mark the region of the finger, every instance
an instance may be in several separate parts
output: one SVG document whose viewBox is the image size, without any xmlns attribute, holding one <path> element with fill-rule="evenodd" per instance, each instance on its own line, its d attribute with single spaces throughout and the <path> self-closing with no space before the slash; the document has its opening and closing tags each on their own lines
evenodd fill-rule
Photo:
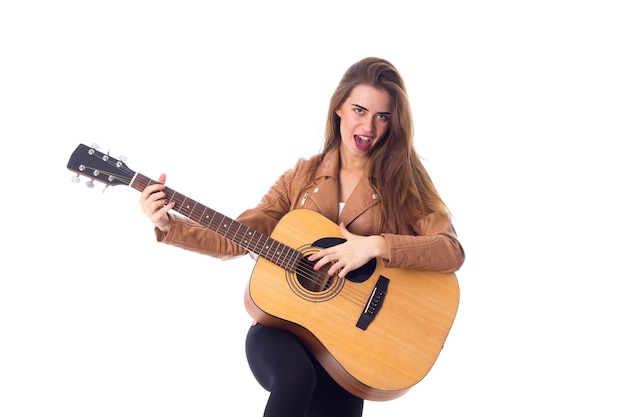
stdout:
<svg viewBox="0 0 626 417">
<path fill-rule="evenodd" d="M 351 234 L 347 229 L 344 222 L 341 222 L 339 226 L 342 236 L 347 238 L 347 237 L 351 236 Z"/>
<path fill-rule="evenodd" d="M 320 249 L 316 252 L 309 256 L 307 259 L 311 261 L 315 261 L 324 257 L 329 256 L 333 253 L 332 252 L 333 247 L 329 247 L 331 248 Z"/>
<path fill-rule="evenodd" d="M 307 259 L 310 261 L 315 261 L 322 258 L 324 256 L 321 251 L 320 251 L 310 255 Z"/>
<path fill-rule="evenodd" d="M 167 212 L 172 208 L 173 208 L 174 204 L 173 202 L 169 202 L 169 203 L 157 208 L 154 212 L 152 217 L 157 220 L 161 218 L 166 215 Z"/>
<path fill-rule="evenodd" d="M 326 257 L 324 257 L 322 258 L 316 262 L 313 268 L 316 271 L 320 270 L 322 267 L 330 262 L 330 258 Z"/>
<path fill-rule="evenodd" d="M 330 268 L 329 269 L 329 275 L 332 275 L 337 274 L 339 277 L 344 278 L 352 269 L 345 263 L 341 262 L 337 262 Z"/>
<path fill-rule="evenodd" d="M 344 278 L 346 277 L 349 272 L 351 272 L 351 270 L 350 268 L 346 266 L 347 267 L 342 268 L 338 275 L 339 277 Z"/>
<path fill-rule="evenodd" d="M 165 189 L 165 186 L 164 186 L 166 178 L 166 174 L 162 173 L 159 177 L 158 182 L 150 185 L 145 188 L 142 194 L 149 195 L 161 190 Z"/>
<path fill-rule="evenodd" d="M 161 191 L 165 189 L 165 185 L 160 183 L 155 183 L 146 187 L 143 193 L 147 195 L 150 195 L 155 193 L 156 192 Z"/>
<path fill-rule="evenodd" d="M 160 192 L 158 193 L 150 194 L 144 202 L 143 201 L 142 209 L 147 216 L 151 216 L 156 213 L 168 203 L 164 198 L 166 193 Z"/>
<path fill-rule="evenodd" d="M 165 187 L 161 184 L 155 184 L 150 186 L 146 187 L 139 197 L 139 201 L 140 205 L 144 206 L 155 200 L 155 193 L 162 190 Z"/>
<path fill-rule="evenodd" d="M 163 204 L 167 203 L 165 201 L 166 197 L 167 197 L 165 192 L 161 190 L 162 191 L 156 191 L 149 195 L 147 201 L 152 202 L 162 202 Z"/>
<path fill-rule="evenodd" d="M 333 256 L 329 254 L 327 255 L 322 257 L 317 260 L 313 266 L 314 271 L 318 271 L 321 269 L 326 265 L 334 261 L 334 256 Z"/>
<path fill-rule="evenodd" d="M 147 194 L 143 192 L 139 202 L 141 206 L 143 211 L 147 214 L 150 215 L 156 210 L 155 208 L 155 204 L 158 200 L 156 195 L 152 193 Z"/>
<path fill-rule="evenodd" d="M 154 201 L 153 205 L 155 214 L 157 212 L 158 212 L 163 215 L 163 212 L 167 211 L 174 206 L 174 201 L 167 201 L 164 199 L 159 199 L 155 201 Z"/>
</svg>

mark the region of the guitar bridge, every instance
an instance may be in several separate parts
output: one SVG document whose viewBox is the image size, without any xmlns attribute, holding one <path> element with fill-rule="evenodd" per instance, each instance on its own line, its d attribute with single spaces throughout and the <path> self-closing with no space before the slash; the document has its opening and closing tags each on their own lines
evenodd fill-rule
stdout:
<svg viewBox="0 0 626 417">
<path fill-rule="evenodd" d="M 381 275 L 378 280 L 362 313 L 356 325 L 359 329 L 366 330 L 380 310 L 387 292 L 389 281 L 389 279 Z"/>
</svg>

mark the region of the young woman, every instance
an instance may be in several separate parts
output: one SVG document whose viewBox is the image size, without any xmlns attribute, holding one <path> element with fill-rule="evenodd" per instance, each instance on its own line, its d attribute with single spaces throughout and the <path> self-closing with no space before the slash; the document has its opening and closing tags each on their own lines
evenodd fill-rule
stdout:
<svg viewBox="0 0 626 417">
<path fill-rule="evenodd" d="M 447 209 L 414 148 L 412 114 L 403 79 L 391 63 L 383 59 L 370 57 L 353 64 L 345 73 L 331 98 L 326 125 L 325 142 L 322 152 L 306 160 L 301 160 L 278 179 L 256 207 L 243 212 L 236 221 L 269 236 L 281 218 L 289 211 L 304 208 L 316 211 L 339 225 L 345 242 L 319 251 L 309 257 L 317 271 L 326 266 L 329 275 L 345 276 L 374 258 L 379 258 L 387 268 L 410 268 L 450 273 L 458 270 L 464 262 L 464 251 L 458 240 Z M 264 416 L 353 417 L 362 416 L 363 400 L 345 390 L 333 380 L 298 337 L 286 330 L 255 323 L 250 328 L 246 342 L 246 350 L 251 371 L 262 386 L 270 392 Z M 159 183 L 146 187 L 139 200 L 143 211 L 154 224 L 158 241 L 215 257 L 230 258 L 246 253 L 245 249 L 188 219 L 169 213 L 176 203 L 167 201 L 164 191 L 165 175 L 161 175 Z"/>
</svg>

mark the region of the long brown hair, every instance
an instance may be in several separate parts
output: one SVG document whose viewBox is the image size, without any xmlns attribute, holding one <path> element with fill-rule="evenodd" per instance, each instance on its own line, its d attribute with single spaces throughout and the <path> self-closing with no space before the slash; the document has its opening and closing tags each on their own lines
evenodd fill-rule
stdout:
<svg viewBox="0 0 626 417">
<path fill-rule="evenodd" d="M 432 212 L 449 213 L 414 147 L 413 139 L 414 133 L 411 109 L 403 79 L 395 67 L 386 60 L 374 57 L 367 57 L 353 64 L 345 73 L 330 100 L 325 132 L 324 153 L 340 145 L 341 141 L 340 130 L 340 119 L 336 112 L 357 85 L 366 85 L 378 89 L 384 89 L 389 93 L 392 103 L 390 125 L 387 135 L 378 142 L 372 150 L 370 164 L 368 169 L 370 181 L 381 197 L 384 217 L 388 223 L 397 227 L 413 224 L 416 220 Z"/>
</svg>

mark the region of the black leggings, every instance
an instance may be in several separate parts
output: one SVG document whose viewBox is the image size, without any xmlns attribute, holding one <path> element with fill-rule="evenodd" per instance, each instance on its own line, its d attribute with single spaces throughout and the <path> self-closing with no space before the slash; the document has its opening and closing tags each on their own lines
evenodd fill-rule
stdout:
<svg viewBox="0 0 626 417">
<path fill-rule="evenodd" d="M 246 341 L 246 353 L 251 371 L 261 386 L 270 392 L 264 415 L 266 417 L 362 417 L 363 400 L 346 391 L 333 380 L 296 336 L 285 330 L 256 324 L 250 328 Z"/>
</svg>

